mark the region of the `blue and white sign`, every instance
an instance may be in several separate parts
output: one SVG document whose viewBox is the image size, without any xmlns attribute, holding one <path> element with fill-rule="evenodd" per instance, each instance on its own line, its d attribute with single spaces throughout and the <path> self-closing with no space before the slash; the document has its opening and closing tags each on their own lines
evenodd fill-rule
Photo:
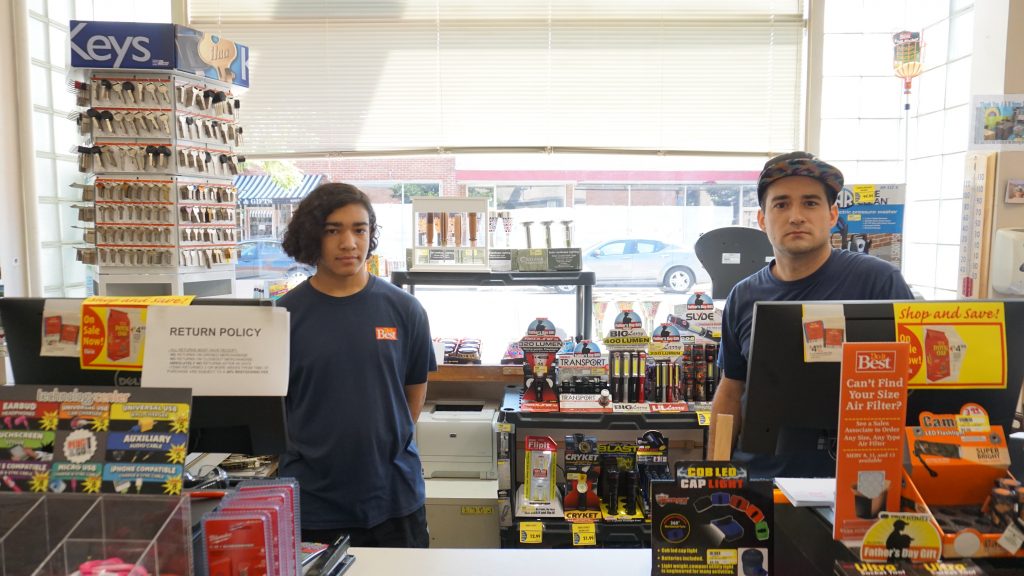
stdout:
<svg viewBox="0 0 1024 576">
<path fill-rule="evenodd" d="M 839 216 L 837 224 L 832 231 L 832 243 L 834 247 L 865 253 L 870 253 L 899 267 L 901 263 L 904 218 L 905 184 L 846 185 L 837 198 Z"/>
<path fill-rule="evenodd" d="M 172 69 L 175 63 L 175 32 L 173 24 L 134 23 L 72 20 L 70 24 L 70 34 L 71 66 L 83 68 L 144 69 Z"/>
</svg>

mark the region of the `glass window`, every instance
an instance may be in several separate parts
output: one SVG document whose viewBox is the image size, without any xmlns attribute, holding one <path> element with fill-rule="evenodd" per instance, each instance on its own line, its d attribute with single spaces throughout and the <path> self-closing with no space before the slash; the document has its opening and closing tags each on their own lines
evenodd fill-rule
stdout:
<svg viewBox="0 0 1024 576">
<path fill-rule="evenodd" d="M 949 59 L 954 60 L 971 54 L 973 47 L 974 11 L 969 11 L 965 13 L 954 17 L 950 21 L 949 48 Z"/>
<path fill-rule="evenodd" d="M 59 209 L 57 204 L 53 202 L 48 202 L 37 205 L 37 213 L 38 233 L 40 242 L 45 243 L 54 243 L 60 241 L 59 217 Z M 50 279 L 44 276 L 44 283 L 48 284 L 53 282 Z"/>
<path fill-rule="evenodd" d="M 73 110 L 77 110 L 75 96 L 66 88 L 66 78 L 64 73 L 59 71 L 52 71 L 51 76 L 51 85 L 53 88 L 53 105 L 54 109 L 63 115 L 68 112 Z"/>
<path fill-rule="evenodd" d="M 46 107 L 50 106 L 50 96 L 49 79 L 50 73 L 48 69 L 32 63 L 30 76 L 32 104 Z"/>
<path fill-rule="evenodd" d="M 63 294 L 63 269 L 60 246 L 48 246 L 42 248 L 42 260 L 41 273 L 45 288 L 58 290 L 57 295 Z"/>
<path fill-rule="evenodd" d="M 48 158 L 35 158 L 35 174 L 37 195 L 41 198 L 51 198 L 56 196 L 55 189 L 55 180 L 53 160 Z M 56 225 L 56 219 L 53 224 Z"/>
<path fill-rule="evenodd" d="M 62 115 L 53 115 L 54 133 L 54 151 L 58 154 L 73 154 L 81 140 L 76 122 L 67 118 Z"/>
<path fill-rule="evenodd" d="M 605 206 L 629 206 L 629 191 L 626 185 L 620 184 L 606 184 L 580 183 L 576 185 L 574 192 L 574 205 Z"/>
<path fill-rule="evenodd" d="M 648 241 L 636 241 L 636 252 L 640 254 L 651 253 L 657 252 L 662 248 L 662 244 Z"/>
<path fill-rule="evenodd" d="M 499 185 L 496 190 L 495 201 L 499 210 L 509 210 L 521 208 L 553 208 L 565 206 L 565 186 L 531 185 Z"/>
<path fill-rule="evenodd" d="M 852 77 L 845 77 L 825 76 L 822 81 L 822 91 L 821 112 L 822 118 L 846 118 L 855 117 L 858 109 L 862 105 L 865 95 L 861 89 L 862 78 Z"/>
<path fill-rule="evenodd" d="M 48 37 L 47 32 L 48 26 L 42 21 L 30 17 L 28 22 L 30 49 L 30 57 L 44 62 L 48 60 Z"/>
<path fill-rule="evenodd" d="M 396 201 L 405 204 L 411 204 L 413 197 L 438 197 L 440 194 L 440 185 L 436 183 L 398 183 L 391 186 L 391 197 Z M 368 190 L 360 185 L 358 187 L 369 194 Z"/>
<path fill-rule="evenodd" d="M 72 200 L 76 201 L 81 199 L 82 193 L 80 189 L 71 187 L 72 184 L 83 181 L 83 175 L 77 169 L 77 162 L 60 159 L 56 160 L 57 178 L 56 190 L 59 197 L 64 200 Z"/>
<path fill-rule="evenodd" d="M 617 241 L 615 242 L 610 242 L 599 247 L 600 254 L 605 255 L 623 255 L 627 253 L 627 242 L 623 241 Z"/>
<path fill-rule="evenodd" d="M 63 280 L 65 285 L 71 285 L 84 284 L 86 268 L 83 264 L 77 261 L 77 252 L 75 248 L 70 246 L 66 246 L 62 248 L 62 255 L 64 264 L 63 271 Z M 70 296 L 65 289 L 66 294 Z"/>
<path fill-rule="evenodd" d="M 488 206 L 494 209 L 495 188 L 494 186 L 471 185 L 467 187 L 467 197 L 472 198 L 489 198 Z"/>
<path fill-rule="evenodd" d="M 75 243 L 83 241 L 83 232 L 79 227 L 84 225 L 78 221 L 78 211 L 69 203 L 60 202 L 59 205 L 59 211 L 61 234 L 61 241 L 67 243 Z"/>
<path fill-rule="evenodd" d="M 256 254 L 257 250 L 255 242 L 248 242 L 240 245 L 239 258 L 249 261 L 254 261 L 256 258 Z"/>
<path fill-rule="evenodd" d="M 53 141 L 50 123 L 51 114 L 44 112 L 33 112 L 33 133 L 34 143 L 37 151 L 53 153 Z"/>
<path fill-rule="evenodd" d="M 61 68 L 65 68 L 69 49 L 67 43 L 67 33 L 59 28 L 50 25 L 49 35 L 50 63 L 54 66 Z"/>
<path fill-rule="evenodd" d="M 66 23 L 71 19 L 72 9 L 72 0 L 48 0 L 48 17 L 53 21 Z"/>
</svg>

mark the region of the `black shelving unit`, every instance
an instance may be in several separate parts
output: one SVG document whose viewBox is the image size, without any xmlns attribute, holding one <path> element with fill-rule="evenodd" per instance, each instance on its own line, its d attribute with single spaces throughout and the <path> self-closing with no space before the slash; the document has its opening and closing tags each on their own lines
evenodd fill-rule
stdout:
<svg viewBox="0 0 1024 576">
<path fill-rule="evenodd" d="M 638 434 L 650 429 L 667 430 L 702 430 L 706 458 L 707 429 L 699 424 L 696 412 L 668 413 L 565 413 L 559 412 L 541 413 L 523 412 L 519 410 L 522 394 L 522 386 L 507 386 L 498 420 L 514 426 L 513 439 L 509 443 L 511 486 L 516 487 L 511 494 L 513 508 L 515 504 L 515 491 L 518 487 L 517 468 L 518 457 L 517 450 L 519 434 L 532 429 L 562 429 L 575 431 L 636 430 Z M 572 548 L 572 523 L 560 518 L 516 516 L 514 526 L 501 528 L 501 546 L 507 548 Z M 609 548 L 634 548 L 651 547 L 651 525 L 647 523 L 621 523 L 595 522 L 597 546 Z M 540 521 L 544 526 L 544 541 L 539 544 L 520 544 L 519 539 L 519 521 Z"/>
<path fill-rule="evenodd" d="M 422 272 L 396 271 L 391 274 L 392 283 L 414 294 L 416 285 L 497 287 L 504 286 L 561 286 L 570 285 L 576 287 L 576 335 L 586 339 L 590 338 L 592 330 L 592 289 L 596 280 L 595 273 L 587 271 L 571 272 Z"/>
</svg>

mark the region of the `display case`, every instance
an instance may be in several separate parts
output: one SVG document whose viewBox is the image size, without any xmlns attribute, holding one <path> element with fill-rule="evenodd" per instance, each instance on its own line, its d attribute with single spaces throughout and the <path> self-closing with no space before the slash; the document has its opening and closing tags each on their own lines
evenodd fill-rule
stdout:
<svg viewBox="0 0 1024 576">
<path fill-rule="evenodd" d="M 523 481 L 524 441 L 527 435 L 548 435 L 559 443 L 559 463 L 565 448 L 564 436 L 582 432 L 620 444 L 636 443 L 638 437 L 650 430 L 659 430 L 669 439 L 669 460 L 700 459 L 705 455 L 707 428 L 699 421 L 697 412 L 659 413 L 531 413 L 521 411 L 522 386 L 507 386 L 499 419 L 499 455 L 499 500 L 502 547 L 553 548 L 569 548 L 581 545 L 578 526 L 587 522 L 571 522 L 563 518 L 516 514 L 515 495 Z M 612 522 L 599 520 L 593 523 L 594 537 L 592 547 L 650 547 L 651 526 L 649 521 Z M 542 526 L 542 536 L 539 542 L 523 543 L 523 523 Z"/>
<path fill-rule="evenodd" d="M 0 495 L 0 553 L 2 557 L 0 575 L 74 574 L 86 562 L 98 563 L 105 560 L 130 567 L 140 574 L 189 574 L 192 563 L 191 528 L 189 497 L 166 496 L 91 494 L 5 494 Z"/>
<path fill-rule="evenodd" d="M 427 271 L 394 271 L 391 276 L 392 283 L 414 293 L 416 285 L 485 287 L 508 286 L 576 286 L 576 325 L 575 335 L 590 340 L 592 329 L 592 290 L 596 280 L 595 272 L 445 272 Z"/>
<path fill-rule="evenodd" d="M 411 264 L 411 271 L 441 271 L 488 272 L 488 236 L 483 229 L 487 222 L 488 198 L 439 198 L 417 197 L 412 200 L 413 212 L 412 230 L 414 231 Z"/>
</svg>

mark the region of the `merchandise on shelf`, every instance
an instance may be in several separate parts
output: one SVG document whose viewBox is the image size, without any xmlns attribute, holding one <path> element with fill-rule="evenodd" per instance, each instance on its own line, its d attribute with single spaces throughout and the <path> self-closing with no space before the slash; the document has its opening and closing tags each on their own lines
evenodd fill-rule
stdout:
<svg viewBox="0 0 1024 576">
<path fill-rule="evenodd" d="M 410 271 L 490 271 L 488 263 L 488 236 L 482 233 L 482 224 L 487 211 L 487 198 L 430 198 L 418 197 L 413 199 L 413 229 L 415 233 L 407 264 Z"/>
<path fill-rule="evenodd" d="M 103 70 L 88 72 L 88 81 L 75 83 L 80 103 L 87 108 L 76 117 L 86 145 L 78 147 L 80 171 L 96 175 L 92 184 L 74 186 L 82 189 L 83 204 L 75 204 L 81 221 L 89 223 L 82 239 L 92 246 L 78 248 L 79 260 L 99 266 L 99 276 L 116 283 L 119 275 L 188 275 L 190 280 L 204 280 L 204 272 L 220 272 L 232 282 L 239 237 L 237 192 L 231 181 L 245 159 L 233 151 L 241 143 L 242 129 L 237 123 L 239 103 L 229 86 L 172 73 Z"/>
<path fill-rule="evenodd" d="M 521 410 L 537 412 L 552 412 L 558 410 L 558 391 L 556 387 L 558 380 L 557 366 L 555 361 L 557 352 L 562 348 L 564 342 L 557 336 L 554 324 L 546 318 L 538 318 L 529 325 L 526 336 L 518 342 L 525 356 L 524 371 L 524 389 Z"/>
<path fill-rule="evenodd" d="M 632 442 L 598 442 L 600 465 L 598 484 L 601 488 L 601 510 L 604 522 L 643 522 L 643 512 L 637 501 L 639 492 L 639 475 L 636 467 L 638 446 Z"/>
<path fill-rule="evenodd" d="M 576 433 L 565 436 L 565 472 L 566 488 L 563 503 L 565 518 L 570 521 L 593 521 L 602 519 L 601 512 L 598 481 L 599 473 L 598 461 L 599 457 L 596 436 Z"/>
</svg>

